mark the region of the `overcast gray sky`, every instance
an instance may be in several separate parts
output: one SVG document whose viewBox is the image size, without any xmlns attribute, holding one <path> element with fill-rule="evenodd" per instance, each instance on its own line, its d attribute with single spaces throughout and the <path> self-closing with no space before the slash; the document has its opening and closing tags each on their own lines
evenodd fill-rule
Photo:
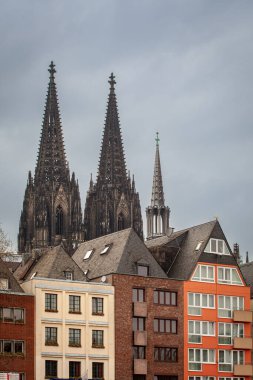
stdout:
<svg viewBox="0 0 253 380">
<path fill-rule="evenodd" d="M 253 260 L 253 176 L 252 172 L 253 154 L 253 4 L 252 0 L 142 0 L 95 0 L 91 1 L 75 0 L 1 0 L 0 20 L 0 168 L 1 178 L 0 223 L 15 244 L 28 171 L 34 172 L 48 81 L 48 65 L 53 59 L 57 68 L 56 78 L 67 156 L 71 168 L 79 179 L 83 208 L 91 171 L 96 174 L 108 93 L 108 77 L 113 70 L 117 80 L 116 91 L 128 170 L 135 174 L 136 187 L 139 191 L 144 221 L 146 206 L 150 203 L 155 147 L 155 131 L 160 133 L 160 151 L 166 203 L 171 209 L 170 223 L 176 230 L 218 218 L 230 244 L 239 242 L 242 255 L 248 250 Z"/>
</svg>

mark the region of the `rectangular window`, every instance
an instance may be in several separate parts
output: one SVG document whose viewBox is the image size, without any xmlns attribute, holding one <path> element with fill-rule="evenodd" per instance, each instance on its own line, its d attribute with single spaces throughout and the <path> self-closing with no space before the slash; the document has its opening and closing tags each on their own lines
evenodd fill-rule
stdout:
<svg viewBox="0 0 253 380">
<path fill-rule="evenodd" d="M 202 363 L 216 364 L 215 363 L 215 350 L 211 349 L 201 349 L 192 348 L 188 349 L 188 369 L 191 371 L 201 371 L 202 369 Z"/>
<path fill-rule="evenodd" d="M 93 362 L 92 365 L 92 378 L 99 380 L 97 379 L 99 379 L 103 380 L 104 376 L 104 364 L 102 363 L 97 362 Z"/>
<path fill-rule="evenodd" d="M 234 310 L 243 310 L 244 308 L 244 299 L 243 297 L 229 296 L 225 296 L 221 295 L 219 296 L 218 297 L 218 316 L 221 318 L 232 318 L 232 314 Z"/>
<path fill-rule="evenodd" d="M 133 358 L 136 359 L 146 359 L 146 357 L 145 346 L 133 346 Z"/>
<path fill-rule="evenodd" d="M 245 378 L 243 377 L 229 377 L 225 376 L 227 377 L 219 377 L 218 380 L 245 380 Z"/>
<path fill-rule="evenodd" d="M 77 377 L 81 377 L 81 362 L 71 361 L 69 363 L 69 377 L 71 377 L 72 379 L 72 377 L 76 378 Z"/>
<path fill-rule="evenodd" d="M 101 348 L 105 347 L 104 346 L 104 334 L 103 330 L 92 330 L 92 347 Z"/>
<path fill-rule="evenodd" d="M 148 276 L 149 274 L 149 267 L 145 265 L 141 265 L 137 264 L 137 274 L 141 276 Z"/>
<path fill-rule="evenodd" d="M 224 284 L 235 285 L 243 285 L 243 283 L 238 272 L 236 268 L 222 267 L 218 267 L 218 283 Z"/>
<path fill-rule="evenodd" d="M 69 312 L 72 313 L 80 313 L 80 296 L 78 296 L 70 295 L 69 298 Z"/>
<path fill-rule="evenodd" d="M 57 328 L 55 327 L 45 327 L 45 345 L 58 345 L 57 342 Z"/>
<path fill-rule="evenodd" d="M 212 376 L 190 376 L 189 375 L 188 380 L 216 380 L 216 377 Z M 224 380 L 226 380 L 225 378 Z"/>
<path fill-rule="evenodd" d="M 139 288 L 133 288 L 132 291 L 132 302 L 145 302 L 145 289 Z"/>
<path fill-rule="evenodd" d="M 24 309 L 20 308 L 16 308 L 0 307 L 0 322 L 9 323 L 9 322 L 14 323 L 24 323 Z"/>
<path fill-rule="evenodd" d="M 211 308 L 211 309 L 215 308 L 215 299 L 214 295 L 210 294 L 194 293 L 188 293 L 188 315 L 192 315 L 201 316 L 202 314 L 202 308 Z"/>
<path fill-rule="evenodd" d="M 7 290 L 9 288 L 9 284 L 8 279 L 2 278 L 0 278 L 0 290 Z"/>
<path fill-rule="evenodd" d="M 4 355 L 5 354 L 18 354 L 23 356 L 25 351 L 24 350 L 24 341 L 18 340 L 0 340 L 0 353 Z"/>
<path fill-rule="evenodd" d="M 45 296 L 45 311 L 51 311 L 56 312 L 57 310 L 57 294 L 46 293 Z"/>
<path fill-rule="evenodd" d="M 201 343 L 202 341 L 202 336 L 215 336 L 215 324 L 214 322 L 206 321 L 201 321 L 196 320 L 192 321 L 188 321 L 188 342 L 191 343 Z"/>
<path fill-rule="evenodd" d="M 163 319 L 155 318 L 154 321 L 154 332 L 165 333 L 177 334 L 177 320 L 171 319 Z"/>
<path fill-rule="evenodd" d="M 65 271 L 65 279 L 68 280 L 73 280 L 73 273 L 70 271 Z"/>
<path fill-rule="evenodd" d="M 145 318 L 141 317 L 133 317 L 133 331 L 144 331 L 145 329 Z"/>
<path fill-rule="evenodd" d="M 92 298 L 92 314 L 95 315 L 103 315 L 103 298 L 93 297 Z"/>
<path fill-rule="evenodd" d="M 81 330 L 79 329 L 69 329 L 69 346 L 76 347 L 80 347 L 81 345 Z"/>
<path fill-rule="evenodd" d="M 46 360 L 45 363 L 45 377 L 57 377 L 57 361 L 53 360 Z"/>
<path fill-rule="evenodd" d="M 170 362 L 177 362 L 178 360 L 178 350 L 177 348 L 169 347 L 155 347 L 154 350 L 154 359 L 155 361 Z"/>
<path fill-rule="evenodd" d="M 243 338 L 244 336 L 244 324 L 242 323 L 219 323 L 218 326 L 218 343 L 221 344 L 227 344 L 232 345 L 233 343 L 233 338 L 235 337 L 239 337 Z"/>
<path fill-rule="evenodd" d="M 207 282 L 214 282 L 215 280 L 214 271 L 214 267 L 212 266 L 202 265 L 198 265 L 192 277 L 193 282 L 194 281 Z"/>
<path fill-rule="evenodd" d="M 173 306 L 177 306 L 177 293 L 172 291 L 158 290 L 154 290 L 154 303 L 157 304 Z"/>
<path fill-rule="evenodd" d="M 236 364 L 244 364 L 244 351 L 240 350 L 219 350 L 218 355 L 219 355 L 218 366 L 218 370 L 222 372 L 233 372 L 233 365 Z"/>
</svg>

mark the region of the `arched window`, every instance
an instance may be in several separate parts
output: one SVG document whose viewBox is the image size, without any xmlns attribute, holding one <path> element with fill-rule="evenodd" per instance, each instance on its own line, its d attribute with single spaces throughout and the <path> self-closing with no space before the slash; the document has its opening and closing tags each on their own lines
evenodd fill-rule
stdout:
<svg viewBox="0 0 253 380">
<path fill-rule="evenodd" d="M 118 216 L 118 231 L 121 230 L 123 230 L 125 227 L 125 222 L 124 217 L 122 213 L 121 212 Z"/>
<path fill-rule="evenodd" d="M 63 221 L 64 217 L 62 207 L 60 206 L 58 206 L 56 210 L 56 235 L 63 235 Z"/>
</svg>

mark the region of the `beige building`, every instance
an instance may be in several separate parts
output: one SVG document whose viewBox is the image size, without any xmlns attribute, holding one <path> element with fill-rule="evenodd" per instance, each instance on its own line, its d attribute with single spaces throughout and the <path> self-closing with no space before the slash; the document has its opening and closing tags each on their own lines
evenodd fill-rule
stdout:
<svg viewBox="0 0 253 380">
<path fill-rule="evenodd" d="M 36 344 L 35 354 L 36 360 L 36 380 L 42 380 L 56 377 L 60 378 L 79 377 L 86 375 L 88 379 L 92 378 L 108 380 L 114 380 L 114 355 L 114 287 L 106 283 L 87 282 L 83 273 L 77 265 L 66 253 L 61 247 L 54 247 L 36 259 L 32 258 L 33 264 L 26 263 L 18 273 L 22 288 L 27 292 L 34 294 L 36 302 L 35 308 Z"/>
</svg>

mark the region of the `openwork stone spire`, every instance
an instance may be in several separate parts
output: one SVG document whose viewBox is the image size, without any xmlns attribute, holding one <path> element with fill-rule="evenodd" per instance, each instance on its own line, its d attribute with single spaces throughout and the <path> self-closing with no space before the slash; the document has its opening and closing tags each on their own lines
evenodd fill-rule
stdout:
<svg viewBox="0 0 253 380">
<path fill-rule="evenodd" d="M 102 142 L 96 183 L 91 183 L 87 194 L 86 203 L 84 214 L 84 225 L 85 239 L 88 240 L 126 228 L 133 227 L 140 237 L 143 237 L 141 212 L 139 196 L 135 189 L 135 184 L 127 175 L 124 153 L 119 120 L 115 90 L 116 81 L 112 73 L 109 79 L 110 88 L 104 129 Z"/>
<path fill-rule="evenodd" d="M 151 202 L 151 206 L 148 206 L 146 210 L 147 224 L 147 239 L 151 239 L 160 236 L 164 235 L 167 233 L 169 226 L 169 219 L 170 209 L 165 205 L 163 187 L 161 168 L 160 160 L 159 145 L 159 141 L 160 141 L 158 132 L 157 131 L 155 140 L 156 142 L 156 146 L 155 161 L 153 179 L 152 193 Z"/>
<path fill-rule="evenodd" d="M 49 82 L 44 115 L 39 149 L 37 163 L 35 171 L 35 184 L 44 183 L 52 185 L 59 185 L 61 183 L 67 183 L 69 180 L 69 171 L 66 159 L 61 123 L 60 118 L 55 80 L 55 74 L 56 72 L 54 63 L 52 61 L 49 67 L 50 78 Z"/>
<path fill-rule="evenodd" d="M 117 103 L 115 92 L 115 83 L 116 85 L 115 77 L 112 73 L 109 78 L 110 90 L 108 101 L 106 117 L 104 130 L 98 171 L 97 178 L 97 183 L 109 184 L 119 186 L 125 185 L 127 180 L 127 176 L 125 160 L 118 114 Z"/>
<path fill-rule="evenodd" d="M 50 76 L 42 127 L 39 150 L 35 172 L 34 181 L 30 172 L 29 172 L 19 227 L 18 242 L 18 246 L 19 252 L 25 252 L 30 251 L 35 248 L 40 248 L 48 246 L 56 245 L 62 242 L 69 253 L 72 253 L 74 249 L 82 239 L 82 216 L 80 195 L 78 183 L 73 172 L 71 180 L 65 153 L 62 130 L 59 111 L 55 81 L 55 66 L 52 61 L 49 67 Z"/>
</svg>

